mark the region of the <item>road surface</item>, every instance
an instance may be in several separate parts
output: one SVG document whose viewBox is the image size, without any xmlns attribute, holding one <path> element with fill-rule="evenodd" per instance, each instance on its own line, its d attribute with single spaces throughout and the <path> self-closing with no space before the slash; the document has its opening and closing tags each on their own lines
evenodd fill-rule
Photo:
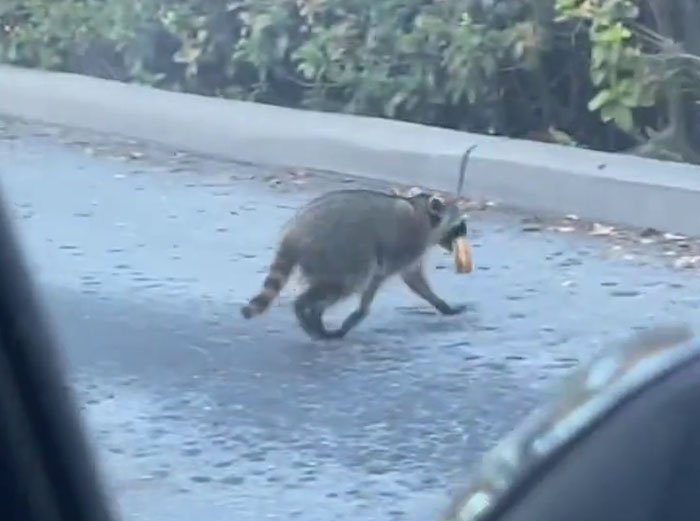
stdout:
<svg viewBox="0 0 700 521">
<path fill-rule="evenodd" d="M 124 520 L 251 521 L 263 519 L 344 520 L 427 520 L 435 516 L 471 465 L 538 402 L 580 360 L 635 329 L 674 319 L 699 324 L 700 284 L 696 271 L 671 269 L 656 248 L 616 246 L 612 239 L 543 230 L 522 223 L 522 217 L 490 210 L 474 213 L 470 229 L 477 267 L 471 275 L 455 275 L 449 256 L 435 251 L 430 276 L 437 291 L 450 302 L 470 304 L 468 314 L 440 318 L 396 281 L 379 294 L 370 317 L 343 341 L 331 346 L 307 339 L 296 325 L 289 305 L 297 288 L 292 283 L 269 313 L 252 321 L 242 320 L 238 307 L 260 287 L 280 225 L 299 204 L 326 189 L 363 184 L 350 179 L 275 172 L 182 154 L 126 141 L 0 120 L 0 169 L 2 184 L 38 286 L 60 339 L 66 366 L 109 487 Z M 350 304 L 339 307 L 330 319 L 339 320 Z"/>
</svg>

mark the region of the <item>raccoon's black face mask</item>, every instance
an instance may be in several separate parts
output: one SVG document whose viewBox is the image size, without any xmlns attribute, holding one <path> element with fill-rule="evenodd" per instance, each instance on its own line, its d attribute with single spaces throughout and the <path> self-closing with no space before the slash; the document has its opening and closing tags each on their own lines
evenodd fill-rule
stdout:
<svg viewBox="0 0 700 521">
<path fill-rule="evenodd" d="M 443 248 L 452 254 L 454 240 L 460 237 L 466 237 L 467 231 L 466 218 L 462 216 L 457 223 L 451 226 L 443 236 L 438 243 Z"/>
</svg>

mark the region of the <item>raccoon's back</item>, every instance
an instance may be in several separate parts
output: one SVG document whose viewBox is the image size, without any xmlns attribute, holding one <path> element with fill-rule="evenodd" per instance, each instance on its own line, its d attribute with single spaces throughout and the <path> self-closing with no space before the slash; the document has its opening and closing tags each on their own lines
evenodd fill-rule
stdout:
<svg viewBox="0 0 700 521">
<path fill-rule="evenodd" d="M 354 274 L 361 278 L 365 276 L 375 261 L 378 249 L 382 249 L 388 257 L 398 259 L 402 255 L 413 256 L 420 252 L 421 236 L 426 232 L 415 219 L 413 209 L 409 203 L 386 194 L 365 190 L 348 190 L 328 193 L 312 201 L 302 209 L 289 224 L 285 239 L 296 246 L 299 256 L 299 265 L 305 274 L 327 278 L 334 278 Z"/>
</svg>

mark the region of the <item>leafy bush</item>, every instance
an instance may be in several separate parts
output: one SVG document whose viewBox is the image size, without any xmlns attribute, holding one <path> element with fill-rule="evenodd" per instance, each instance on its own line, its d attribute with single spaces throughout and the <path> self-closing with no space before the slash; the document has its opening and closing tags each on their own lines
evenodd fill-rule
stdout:
<svg viewBox="0 0 700 521">
<path fill-rule="evenodd" d="M 700 163 L 700 124 L 697 107 L 700 94 L 698 83 L 700 76 L 700 33 L 696 30 L 700 17 L 700 0 L 555 0 L 560 20 L 583 21 L 588 29 L 591 46 L 591 80 L 599 90 L 587 107 L 591 110 L 599 110 L 603 121 L 613 121 L 637 142 L 636 152 L 644 155 Z M 647 113 L 647 118 L 635 120 L 635 113 L 640 114 L 640 108 L 655 108 Z M 659 131 L 655 130 L 656 125 L 663 128 Z"/>
<path fill-rule="evenodd" d="M 648 37 L 675 38 L 657 33 L 658 14 L 646 17 L 641 0 L 7 0 L 0 8 L 0 57 L 8 63 L 76 72 L 127 81 L 147 83 L 162 88 L 321 110 L 380 116 L 474 131 L 563 142 L 614 151 L 634 146 L 642 153 L 659 155 L 658 150 L 643 149 L 656 127 L 665 125 L 672 111 L 668 85 L 675 84 L 690 66 L 678 57 L 700 52 L 700 48 L 680 51 L 660 61 L 661 49 L 648 46 Z M 673 157 L 695 161 L 692 137 L 696 131 L 686 118 L 657 143 Z M 684 109 L 695 110 L 697 97 L 684 91 Z M 656 0 L 656 4 L 675 4 L 679 0 Z M 685 7 L 700 0 L 684 0 Z"/>
</svg>

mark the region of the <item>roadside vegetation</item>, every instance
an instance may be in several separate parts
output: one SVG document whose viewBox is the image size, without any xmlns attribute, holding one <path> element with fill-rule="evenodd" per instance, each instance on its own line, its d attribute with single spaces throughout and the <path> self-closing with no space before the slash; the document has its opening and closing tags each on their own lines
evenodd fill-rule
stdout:
<svg viewBox="0 0 700 521">
<path fill-rule="evenodd" d="M 4 0 L 0 5 L 0 58 L 4 63 L 73 72 L 170 89 L 303 108 L 385 117 L 477 132 L 548 141 L 602 150 L 627 152 L 663 159 L 700 163 L 700 0 Z"/>
</svg>

